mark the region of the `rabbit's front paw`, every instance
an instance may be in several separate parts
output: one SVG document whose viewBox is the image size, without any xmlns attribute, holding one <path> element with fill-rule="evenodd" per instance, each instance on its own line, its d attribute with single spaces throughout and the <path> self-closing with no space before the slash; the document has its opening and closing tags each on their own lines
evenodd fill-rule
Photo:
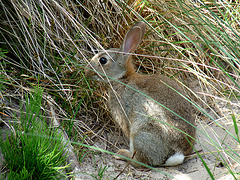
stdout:
<svg viewBox="0 0 240 180">
<path fill-rule="evenodd" d="M 119 157 L 122 156 L 127 157 L 127 158 L 131 158 L 132 156 L 130 151 L 126 149 L 121 149 L 119 150 L 118 150 L 116 154 L 119 154 L 112 156 L 115 158 L 119 160 L 125 160 L 126 162 L 126 159 L 122 157 Z M 121 156 L 117 156 L 119 155 L 120 155 Z"/>
<path fill-rule="evenodd" d="M 135 161 L 137 161 L 137 159 L 134 157 L 135 153 L 132 155 L 132 153 L 128 150 L 127 149 L 120 149 L 120 150 L 118 150 L 118 152 L 116 154 L 118 154 L 118 155 L 114 155 L 114 158 L 116 158 L 117 160 L 122 160 L 127 162 L 132 165 L 133 167 L 140 169 L 139 168 L 145 169 L 145 167 L 140 164 L 136 162 Z M 124 157 L 129 158 L 129 159 L 125 159 Z M 134 159 L 134 161 L 132 161 L 131 159 Z M 121 155 L 121 157 L 119 156 L 118 155 Z M 122 156 L 124 156 L 123 158 Z"/>
</svg>

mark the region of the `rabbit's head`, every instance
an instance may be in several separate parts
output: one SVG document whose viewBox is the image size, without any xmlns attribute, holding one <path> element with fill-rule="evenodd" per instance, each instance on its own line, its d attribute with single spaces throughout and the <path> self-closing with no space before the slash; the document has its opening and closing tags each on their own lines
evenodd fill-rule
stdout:
<svg viewBox="0 0 240 180">
<path fill-rule="evenodd" d="M 140 21 L 141 22 L 136 23 L 127 33 L 121 46 L 119 50 L 114 48 L 102 51 L 95 55 L 91 60 L 88 66 L 86 67 L 85 72 L 87 77 L 92 77 L 92 79 L 102 81 L 107 81 L 107 76 L 109 80 L 114 79 L 120 79 L 128 74 L 135 73 L 134 67 L 129 57 L 132 52 L 136 49 L 141 42 L 145 32 L 145 26 L 146 26 L 144 22 Z"/>
</svg>

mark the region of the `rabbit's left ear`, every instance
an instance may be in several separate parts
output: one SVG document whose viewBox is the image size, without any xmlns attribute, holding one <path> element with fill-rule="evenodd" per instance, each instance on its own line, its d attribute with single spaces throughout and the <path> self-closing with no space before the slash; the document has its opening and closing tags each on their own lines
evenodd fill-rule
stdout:
<svg viewBox="0 0 240 180">
<path fill-rule="evenodd" d="M 129 53 L 134 51 L 138 46 L 141 42 L 144 35 L 146 26 L 144 22 L 140 21 L 141 22 L 138 22 L 129 30 L 124 39 L 124 41 L 122 47 L 123 52 Z"/>
</svg>

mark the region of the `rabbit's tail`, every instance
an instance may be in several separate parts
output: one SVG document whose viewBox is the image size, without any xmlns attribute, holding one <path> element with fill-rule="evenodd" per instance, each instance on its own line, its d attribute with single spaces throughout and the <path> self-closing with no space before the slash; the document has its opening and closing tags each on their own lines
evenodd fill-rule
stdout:
<svg viewBox="0 0 240 180">
<path fill-rule="evenodd" d="M 169 157 L 163 165 L 164 166 L 175 166 L 183 163 L 185 157 L 184 154 L 180 153 L 181 152 L 176 152 L 175 154 Z"/>
</svg>

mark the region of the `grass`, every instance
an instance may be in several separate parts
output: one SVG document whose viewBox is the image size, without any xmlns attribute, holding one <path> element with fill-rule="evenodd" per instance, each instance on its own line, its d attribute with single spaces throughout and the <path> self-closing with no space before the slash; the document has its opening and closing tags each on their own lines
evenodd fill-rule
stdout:
<svg viewBox="0 0 240 180">
<path fill-rule="evenodd" d="M 240 66 L 239 60 L 240 56 L 240 26 L 239 15 L 240 6 L 238 1 L 192 1 L 188 0 L 182 1 L 162 1 L 158 0 L 150 1 L 102 1 L 68 1 L 64 0 L 52 1 L 48 0 L 43 2 L 39 1 L 16 2 L 0 1 L 0 42 L 1 46 L 0 53 L 0 97 L 21 96 L 22 92 L 29 93 L 32 86 L 39 85 L 50 98 L 52 103 L 58 111 L 58 115 L 63 127 L 74 142 L 80 142 L 91 147 L 98 139 L 109 144 L 109 148 L 116 149 L 117 143 L 108 141 L 106 133 L 115 134 L 119 131 L 112 122 L 106 102 L 106 90 L 105 86 L 87 80 L 84 76 L 84 68 L 97 49 L 106 49 L 112 47 L 119 47 L 123 39 L 124 35 L 132 24 L 139 20 L 145 21 L 147 25 L 147 31 L 142 44 L 133 57 L 134 63 L 139 71 L 146 74 L 159 73 L 177 79 L 190 93 L 189 100 L 194 103 L 197 110 L 201 112 L 197 114 L 198 131 L 199 135 L 198 144 L 204 151 L 199 156 L 206 168 L 206 172 L 213 178 L 219 178 L 215 171 L 218 164 L 222 163 L 230 175 L 236 179 L 238 174 L 235 167 L 240 162 L 239 153 L 239 98 L 240 86 L 239 82 Z M 6 107 L 11 107 L 0 101 L 1 115 L 5 114 Z M 206 160 L 209 153 L 216 158 L 216 163 L 212 166 L 213 162 Z M 36 108 L 32 106 L 27 113 L 35 112 Z M 76 148 L 77 154 L 82 155 L 81 149 Z M 42 111 L 47 114 L 48 110 L 44 105 Z M 23 175 L 27 171 L 31 174 L 30 170 L 22 169 Z M 43 101 L 47 103 L 48 99 L 44 96 Z M 222 129 L 221 133 L 217 132 L 217 128 Z M 103 165 L 99 172 L 105 170 Z M 229 141 L 235 146 L 229 146 Z M 29 123 L 25 123 L 27 130 Z M 31 115 L 26 121 L 31 120 Z"/>
<path fill-rule="evenodd" d="M 1 132 L 1 140 L 0 144 L 1 150 L 4 156 L 5 162 L 9 172 L 7 178 L 10 179 L 59 179 L 67 176 L 62 172 L 68 167 L 66 163 L 66 158 L 63 154 L 63 150 L 65 145 L 59 140 L 62 135 L 57 133 L 59 131 L 50 129 L 46 123 L 40 111 L 41 107 L 43 91 L 39 88 L 35 88 L 33 93 L 25 96 L 26 101 L 25 108 L 26 106 L 25 112 L 22 108 L 20 118 L 11 123 L 12 131 L 6 133 L 6 139 Z"/>
</svg>

